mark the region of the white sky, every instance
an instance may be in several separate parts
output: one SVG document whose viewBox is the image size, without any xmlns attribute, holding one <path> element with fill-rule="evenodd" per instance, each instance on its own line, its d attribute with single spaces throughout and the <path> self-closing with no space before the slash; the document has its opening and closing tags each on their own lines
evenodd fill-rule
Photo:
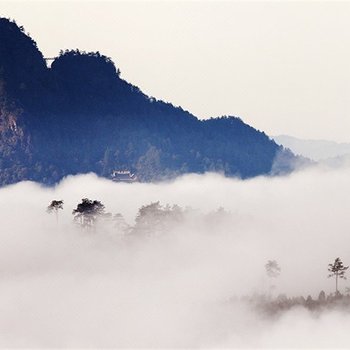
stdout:
<svg viewBox="0 0 350 350">
<path fill-rule="evenodd" d="M 111 57 L 126 80 L 140 87 L 147 94 L 180 105 L 200 118 L 224 115 L 237 115 L 251 125 L 271 135 L 287 134 L 304 138 L 321 138 L 339 141 L 350 141 L 350 2 L 276 2 L 205 2 L 169 1 L 165 2 L 69 1 L 0 1 L 0 15 L 13 18 L 29 32 L 45 56 L 56 56 L 60 49 L 75 48 L 90 51 L 98 51 Z"/>
</svg>

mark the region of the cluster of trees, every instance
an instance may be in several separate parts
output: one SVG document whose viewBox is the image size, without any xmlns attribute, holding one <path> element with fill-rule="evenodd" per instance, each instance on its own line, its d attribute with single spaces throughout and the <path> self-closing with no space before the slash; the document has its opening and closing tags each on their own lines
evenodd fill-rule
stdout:
<svg viewBox="0 0 350 350">
<path fill-rule="evenodd" d="M 334 261 L 333 263 L 328 264 L 328 271 L 329 273 L 328 278 L 336 277 L 335 278 L 335 294 L 337 297 L 340 293 L 338 289 L 338 279 L 342 279 L 346 280 L 347 279 L 345 275 L 346 272 L 349 267 L 350 266 L 345 266 L 339 257 L 337 257 Z M 281 269 L 279 265 L 276 260 L 268 260 L 268 261 L 265 265 L 265 267 L 266 273 L 269 278 L 276 278 L 280 275 L 281 271 Z"/>
<path fill-rule="evenodd" d="M 100 201 L 83 198 L 72 212 L 74 222 L 83 230 L 87 232 L 94 232 L 99 223 L 112 224 L 115 232 L 130 237 L 135 236 L 155 236 L 169 232 L 174 227 L 176 227 L 190 216 L 193 216 L 194 212 L 193 208 L 186 208 L 184 209 L 177 205 L 161 205 L 159 201 L 140 207 L 136 216 L 134 226 L 128 225 L 121 214 L 119 213 L 113 215 L 106 211 L 105 207 Z M 313 300 L 311 296 L 289 298 L 285 295 L 281 294 L 275 298 L 271 297 L 275 288 L 274 283 L 281 273 L 281 268 L 276 260 L 268 260 L 265 266 L 266 275 L 271 281 L 268 294 L 250 296 L 243 299 L 261 310 L 271 313 L 276 313 L 297 306 L 304 306 L 311 310 L 342 305 L 350 306 L 350 289 L 346 288 L 346 295 L 341 294 L 338 287 L 340 279 L 346 279 L 345 274 L 349 267 L 344 265 L 338 256 L 334 261 L 328 265 L 329 278 L 335 278 L 335 292 L 327 296 L 323 290 L 317 300 Z M 220 219 L 226 219 L 229 215 L 222 207 L 215 212 L 205 215 L 205 226 L 208 227 L 213 221 L 217 230 Z M 63 210 L 64 200 L 52 200 L 47 209 L 48 214 L 54 214 L 58 223 L 59 212 Z"/>
<path fill-rule="evenodd" d="M 350 310 L 350 289 L 346 288 L 345 294 L 339 293 L 331 293 L 327 295 L 323 290 L 319 293 L 318 297 L 314 299 L 310 294 L 306 298 L 303 296 L 293 297 L 289 297 L 284 294 L 280 294 L 275 298 L 271 298 L 264 294 L 256 294 L 252 296 L 247 296 L 242 298 L 246 303 L 261 312 L 270 315 L 276 315 L 296 307 L 303 307 L 314 312 L 321 312 L 324 310 L 334 309 L 345 310 Z"/>
<path fill-rule="evenodd" d="M 328 295 L 322 290 L 319 294 L 317 299 L 313 299 L 311 295 L 309 295 L 305 298 L 304 296 L 292 297 L 288 297 L 284 294 L 280 294 L 273 299 L 271 291 L 275 287 L 272 283 L 268 294 L 255 294 L 251 296 L 246 296 L 241 299 L 261 312 L 271 315 L 277 314 L 295 307 L 304 307 L 311 311 L 320 312 L 323 310 L 336 308 L 343 309 L 350 309 L 350 288 L 346 287 L 343 295 L 339 290 L 338 285 L 339 279 L 346 279 L 345 273 L 350 266 L 345 266 L 338 256 L 333 263 L 328 264 L 329 278 L 335 277 L 335 292 Z M 276 279 L 281 273 L 281 269 L 276 260 L 270 260 L 265 264 L 266 274 L 271 279 Z"/>
<path fill-rule="evenodd" d="M 116 169 L 127 169 L 137 174 L 139 181 L 161 180 L 189 172 L 200 173 L 211 171 L 221 172 L 229 176 L 240 176 L 244 178 L 270 173 L 276 155 L 282 152 L 287 159 L 294 159 L 294 155 L 281 147 L 263 133 L 251 127 L 237 117 L 223 117 L 202 121 L 181 108 L 145 95 L 135 86 L 123 80 L 111 59 L 97 52 L 86 53 L 77 49 L 61 51 L 49 67 L 32 39 L 12 21 L 0 17 L 0 160 L 0 186 L 21 180 L 33 180 L 52 185 L 68 174 L 92 172 L 107 177 Z"/>
<path fill-rule="evenodd" d="M 159 201 L 142 206 L 138 211 L 135 221 L 135 225 L 131 226 L 127 224 L 122 214 L 118 213 L 113 215 L 105 210 L 105 206 L 100 201 L 83 198 L 77 206 L 72 212 L 74 222 L 82 229 L 88 231 L 94 231 L 100 223 L 108 225 L 112 223 L 119 233 L 126 235 L 139 234 L 152 236 L 165 232 L 174 225 L 182 222 L 187 214 L 193 210 L 189 208 L 183 209 L 176 205 L 161 205 Z M 58 223 L 59 213 L 63 208 L 64 200 L 54 200 L 47 206 L 47 213 L 54 214 Z"/>
</svg>

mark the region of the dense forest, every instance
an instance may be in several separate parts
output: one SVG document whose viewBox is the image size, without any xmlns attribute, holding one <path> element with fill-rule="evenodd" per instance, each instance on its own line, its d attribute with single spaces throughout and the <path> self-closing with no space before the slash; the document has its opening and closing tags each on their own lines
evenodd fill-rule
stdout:
<svg viewBox="0 0 350 350">
<path fill-rule="evenodd" d="M 203 173 L 209 171 L 221 172 L 228 176 L 251 177 L 263 174 L 271 174 L 272 166 L 277 155 L 286 160 L 278 171 L 289 171 L 289 164 L 296 159 L 292 153 L 279 146 L 262 132 L 258 131 L 246 124 L 239 118 L 226 116 L 203 121 L 181 108 L 145 95 L 136 87 L 122 79 L 119 71 L 111 59 L 97 52 L 88 53 L 77 50 L 61 51 L 49 67 L 33 39 L 13 21 L 0 17 L 0 186 L 23 180 L 32 180 L 51 185 L 69 174 L 92 172 L 108 178 L 114 169 L 135 171 L 140 181 L 155 181 L 174 177 L 184 173 Z"/>
</svg>

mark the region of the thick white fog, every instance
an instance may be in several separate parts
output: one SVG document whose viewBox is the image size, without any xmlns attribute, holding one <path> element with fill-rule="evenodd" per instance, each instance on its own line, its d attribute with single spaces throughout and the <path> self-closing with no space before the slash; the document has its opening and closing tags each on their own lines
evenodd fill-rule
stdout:
<svg viewBox="0 0 350 350">
<path fill-rule="evenodd" d="M 273 293 L 317 298 L 322 289 L 328 294 L 334 292 L 334 279 L 328 277 L 327 267 L 338 255 L 346 265 L 350 264 L 350 169 L 335 170 L 312 168 L 284 177 L 261 177 L 246 181 L 225 178 L 215 174 L 184 176 L 170 183 L 154 184 L 119 184 L 91 175 L 68 177 L 54 188 L 46 188 L 30 182 L 21 183 L 0 189 L 1 242 L 0 249 L 0 347 L 124 347 L 168 347 L 293 348 L 350 347 L 350 312 L 331 310 L 316 314 L 302 307 L 296 307 L 275 316 L 268 317 L 251 308 L 241 297 L 256 294 Z M 111 214 L 121 213 L 132 228 L 139 207 L 158 201 L 162 204 L 176 204 L 187 210 L 183 220 L 169 226 L 163 233 L 145 234 L 124 234 L 109 222 L 98 224 L 96 230 L 83 230 L 73 222 L 72 210 L 85 197 L 100 200 Z M 264 267 L 268 260 L 276 260 L 281 268 L 281 275 L 274 280 L 275 290 L 269 291 L 270 282 Z M 52 199 L 64 199 L 64 209 L 59 211 L 58 224 L 54 215 L 45 212 Z M 350 282 L 340 280 L 339 289 L 343 293 Z"/>
</svg>

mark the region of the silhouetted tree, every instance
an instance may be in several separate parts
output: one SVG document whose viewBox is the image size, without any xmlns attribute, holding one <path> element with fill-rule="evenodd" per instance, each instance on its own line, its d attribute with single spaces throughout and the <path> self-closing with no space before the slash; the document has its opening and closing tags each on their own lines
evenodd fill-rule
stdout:
<svg viewBox="0 0 350 350">
<path fill-rule="evenodd" d="M 63 200 L 53 200 L 47 208 L 47 212 L 50 213 L 55 213 L 56 221 L 57 223 L 58 221 L 58 212 L 59 210 L 63 210 Z"/>
<path fill-rule="evenodd" d="M 265 268 L 267 276 L 272 279 L 273 278 L 277 278 L 280 274 L 281 269 L 280 268 L 276 260 L 267 260 L 269 261 L 265 264 Z M 273 290 L 277 287 L 271 282 L 270 286 L 269 287 L 269 295 L 271 298 Z"/>
<path fill-rule="evenodd" d="M 314 309 L 315 305 L 316 306 L 315 302 L 311 296 L 309 295 L 308 295 L 305 302 L 305 306 L 310 309 Z"/>
<path fill-rule="evenodd" d="M 275 278 L 279 276 L 281 271 L 281 270 L 276 260 L 268 260 L 268 261 L 265 265 L 266 272 L 268 276 L 268 277 Z"/>
<path fill-rule="evenodd" d="M 87 198 L 83 198 L 81 203 L 78 204 L 76 209 L 74 209 L 72 213 L 74 216 L 74 220 L 78 221 L 83 228 L 92 228 L 99 217 L 105 215 L 105 208 L 103 204 L 99 201 L 95 200 L 91 200 Z"/>
<path fill-rule="evenodd" d="M 325 303 L 326 299 L 326 295 L 324 291 L 323 290 L 319 293 L 318 300 L 320 303 Z"/>
<path fill-rule="evenodd" d="M 330 278 L 331 277 L 335 276 L 336 290 L 336 295 L 340 294 L 339 293 L 338 288 L 338 278 L 345 279 L 346 279 L 345 274 L 346 270 L 350 267 L 348 266 L 344 266 L 343 263 L 339 257 L 337 257 L 334 262 L 333 264 L 328 264 L 328 270 L 330 273 L 328 277 Z"/>
<path fill-rule="evenodd" d="M 156 234 L 163 233 L 168 230 L 176 223 L 180 222 L 183 218 L 183 212 L 181 208 L 177 205 L 169 206 L 171 205 L 162 206 L 159 201 L 158 202 L 154 202 L 148 205 L 142 206 L 139 210 L 135 220 L 136 224 L 134 228 L 134 232 L 141 232 L 145 234 Z"/>
<path fill-rule="evenodd" d="M 137 232 L 141 232 L 149 234 L 156 232 L 161 230 L 163 218 L 164 216 L 164 211 L 159 201 L 146 205 L 142 206 L 139 210 L 135 220 L 136 222 L 135 228 Z"/>
</svg>

